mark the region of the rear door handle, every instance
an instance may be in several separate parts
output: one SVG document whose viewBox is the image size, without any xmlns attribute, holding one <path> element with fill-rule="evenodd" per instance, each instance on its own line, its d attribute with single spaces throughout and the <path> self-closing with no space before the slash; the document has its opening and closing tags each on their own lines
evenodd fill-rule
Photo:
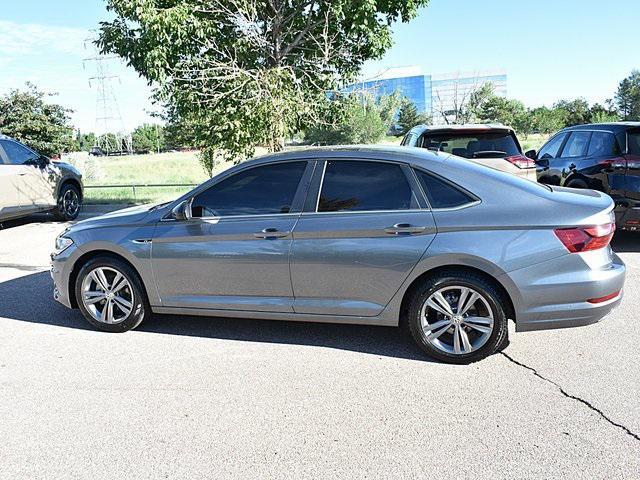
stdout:
<svg viewBox="0 0 640 480">
<path fill-rule="evenodd" d="M 406 223 L 398 223 L 390 227 L 385 228 L 385 233 L 390 234 L 398 235 L 399 234 L 416 234 L 424 232 L 427 228 L 424 226 L 414 226 L 410 224 Z"/>
<path fill-rule="evenodd" d="M 275 228 L 266 228 L 261 231 L 253 234 L 255 238 L 269 239 L 272 238 L 282 238 L 290 235 L 291 231 L 280 231 Z"/>
</svg>

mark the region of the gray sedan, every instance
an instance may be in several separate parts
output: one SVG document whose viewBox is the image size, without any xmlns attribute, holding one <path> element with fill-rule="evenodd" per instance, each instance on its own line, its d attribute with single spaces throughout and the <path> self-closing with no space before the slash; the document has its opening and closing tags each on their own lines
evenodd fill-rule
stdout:
<svg viewBox="0 0 640 480">
<path fill-rule="evenodd" d="M 518 331 L 580 326 L 597 322 L 620 302 L 626 269 L 609 245 L 614 229 L 611 198 L 600 192 L 545 186 L 445 154 L 414 148 L 343 147 L 282 153 L 248 161 L 228 170 L 169 204 L 133 208 L 78 223 L 61 234 L 51 258 L 56 300 L 71 308 L 79 308 L 92 326 L 109 332 L 123 332 L 136 327 L 153 313 L 406 326 L 418 346 L 430 356 L 447 362 L 470 363 L 507 346 L 508 320 L 514 321 Z"/>
</svg>

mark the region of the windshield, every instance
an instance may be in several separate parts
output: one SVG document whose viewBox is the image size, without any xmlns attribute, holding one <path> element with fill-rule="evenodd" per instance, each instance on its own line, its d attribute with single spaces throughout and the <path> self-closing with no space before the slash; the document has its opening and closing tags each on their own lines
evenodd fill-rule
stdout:
<svg viewBox="0 0 640 480">
<path fill-rule="evenodd" d="M 628 133 L 628 154 L 632 155 L 636 155 L 640 156 L 640 131 L 632 131 Z"/>
<path fill-rule="evenodd" d="M 431 133 L 427 133 L 423 136 L 422 143 L 422 147 L 453 154 L 465 158 L 498 157 L 505 157 L 518 155 L 522 155 L 517 141 L 511 133 L 507 131 L 503 132 L 462 132 Z"/>
</svg>

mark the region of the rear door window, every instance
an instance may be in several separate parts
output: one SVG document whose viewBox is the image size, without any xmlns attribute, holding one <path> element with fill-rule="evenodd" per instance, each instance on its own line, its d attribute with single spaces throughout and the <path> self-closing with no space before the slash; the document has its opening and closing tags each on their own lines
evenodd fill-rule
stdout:
<svg viewBox="0 0 640 480">
<path fill-rule="evenodd" d="M 418 179 L 427 197 L 432 208 L 453 208 L 463 206 L 477 200 L 461 189 L 444 180 L 420 170 L 415 170 Z"/>
<path fill-rule="evenodd" d="M 0 140 L 0 144 L 3 148 L 8 158 L 10 163 L 17 165 L 21 165 L 29 160 L 33 160 L 38 157 L 35 153 L 23 146 L 13 141 L 9 140 Z"/>
<path fill-rule="evenodd" d="M 359 161 L 327 161 L 318 204 L 317 212 L 357 211 L 400 210 L 419 208 L 407 179 L 400 165 L 391 163 Z"/>
<path fill-rule="evenodd" d="M 561 146 L 566 137 L 566 133 L 562 133 L 555 136 L 544 145 L 540 150 L 538 154 L 538 159 L 553 159 L 558 157 Z"/>
<path fill-rule="evenodd" d="M 514 136 L 509 131 L 503 132 L 490 131 L 484 132 L 470 132 L 461 131 L 462 132 L 430 133 L 425 133 L 422 138 L 422 147 L 437 151 L 441 151 L 465 158 L 505 157 L 518 155 L 522 153 Z"/>
<path fill-rule="evenodd" d="M 612 157 L 618 155 L 619 153 L 614 135 L 608 132 L 593 132 L 588 150 L 588 156 L 593 157 Z"/>
<path fill-rule="evenodd" d="M 640 131 L 628 132 L 628 154 L 640 156 Z"/>
<path fill-rule="evenodd" d="M 587 131 L 573 131 L 570 135 L 563 149 L 561 156 L 564 158 L 574 158 L 586 156 L 587 149 L 591 135 L 591 132 Z"/>
</svg>

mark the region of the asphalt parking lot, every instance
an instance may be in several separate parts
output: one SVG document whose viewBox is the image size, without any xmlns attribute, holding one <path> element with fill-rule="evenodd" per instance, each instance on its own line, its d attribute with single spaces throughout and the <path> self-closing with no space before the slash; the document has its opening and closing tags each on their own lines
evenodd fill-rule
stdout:
<svg viewBox="0 0 640 480">
<path fill-rule="evenodd" d="M 47 258 L 55 237 L 65 224 L 44 222 L 44 216 L 8 223 L 0 234 L 0 478 L 372 478 L 640 478 L 640 235 L 618 232 L 613 245 L 629 267 L 624 300 L 620 307 L 599 324 L 582 328 L 511 335 L 511 343 L 504 353 L 469 366 L 454 366 L 428 361 L 397 328 L 158 316 L 126 335 L 94 332 L 78 313 L 54 303 Z"/>
</svg>

